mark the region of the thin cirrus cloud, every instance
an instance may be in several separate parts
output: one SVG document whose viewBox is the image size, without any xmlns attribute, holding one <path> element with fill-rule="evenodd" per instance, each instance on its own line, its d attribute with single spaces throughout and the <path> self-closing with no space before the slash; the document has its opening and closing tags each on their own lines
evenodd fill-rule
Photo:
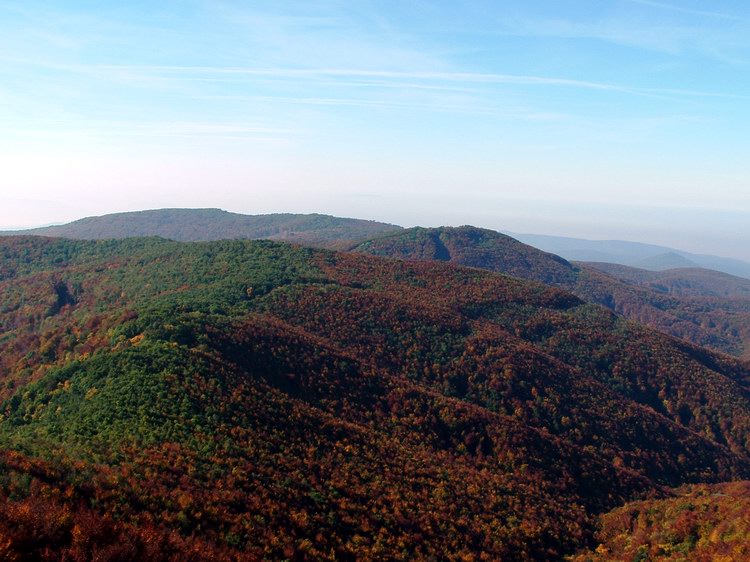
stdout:
<svg viewBox="0 0 750 562">
<path fill-rule="evenodd" d="M 559 77 L 467 72 L 401 71 L 321 68 L 312 69 L 198 67 L 138 67 L 99 69 L 120 72 L 124 71 L 135 72 L 137 76 L 155 76 L 168 81 L 195 80 L 223 82 L 226 76 L 239 77 L 250 82 L 257 79 L 309 81 L 321 86 L 348 87 L 354 86 L 376 89 L 424 90 L 428 92 L 462 92 L 470 95 L 457 102 L 455 98 L 448 103 L 408 102 L 381 99 L 326 97 L 257 96 L 217 95 L 207 99 L 241 99 L 268 102 L 320 105 L 333 105 L 440 111 L 492 115 L 499 118 L 539 120 L 556 120 L 577 118 L 569 111 L 526 107 L 515 111 L 502 110 L 493 103 L 492 94 L 499 88 L 554 88 L 579 89 L 608 94 L 642 97 L 665 101 L 688 101 L 692 98 L 726 98 L 741 100 L 750 97 L 741 94 L 672 88 L 638 87 L 612 83 L 588 81 Z M 363 83 L 360 79 L 378 79 L 377 82 Z M 516 94 L 518 100 L 524 95 Z"/>
<path fill-rule="evenodd" d="M 31 137 L 37 136 L 63 138 L 70 135 L 111 137 L 152 137 L 241 140 L 260 138 L 279 138 L 303 134 L 303 129 L 282 128 L 251 124 L 211 122 L 185 122 L 181 121 L 169 122 L 97 121 L 76 120 L 72 121 L 51 121 L 27 122 L 25 127 L 21 128 L 0 124 L 0 131 Z"/>
<path fill-rule="evenodd" d="M 732 64 L 740 64 L 747 60 L 747 50 L 750 46 L 750 17 L 743 13 L 726 13 L 698 8 L 649 0 L 622 0 L 621 5 L 635 7 L 631 10 L 594 9 L 609 5 L 602 2 L 584 16 L 572 17 L 565 14 L 548 14 L 544 12 L 531 15 L 524 13 L 517 15 L 500 15 L 493 20 L 497 27 L 495 32 L 512 36 L 544 38 L 562 40 L 590 40 L 605 44 L 635 48 L 663 55 L 681 55 L 691 53 Z"/>
<path fill-rule="evenodd" d="M 749 18 L 727 13 L 708 10 L 690 8 L 683 6 L 661 2 L 653 0 L 625 0 L 628 2 L 645 6 L 663 9 L 675 12 L 703 17 L 707 17 L 733 21 L 750 22 Z"/>
<path fill-rule="evenodd" d="M 629 46 L 659 53 L 676 55 L 689 51 L 695 51 L 724 60 L 739 60 L 733 54 L 738 47 L 746 48 L 747 44 L 744 39 L 736 38 L 725 34 L 687 25 L 667 24 L 639 26 L 639 22 L 625 22 L 618 20 L 607 20 L 592 22 L 575 22 L 564 20 L 535 20 L 512 24 L 512 34 L 564 39 L 589 39 L 624 46 Z"/>
<path fill-rule="evenodd" d="M 502 111 L 496 108 L 473 104 L 422 103 L 390 101 L 361 98 L 324 98 L 302 97 L 260 96 L 242 96 L 220 95 L 217 96 L 202 96 L 202 99 L 212 100 L 261 102 L 297 105 L 324 106 L 333 106 L 423 111 L 483 115 L 506 119 L 519 119 L 533 121 L 556 121 L 568 119 L 568 115 L 561 113 L 549 113 L 525 111 Z"/>
<path fill-rule="evenodd" d="M 720 93 L 697 91 L 652 88 L 641 88 L 598 82 L 556 77 L 469 72 L 402 71 L 380 70 L 320 68 L 308 69 L 221 67 L 185 66 L 149 66 L 99 65 L 83 66 L 58 66 L 57 68 L 90 73 L 128 72 L 143 76 L 158 76 L 164 78 L 183 79 L 192 75 L 207 80 L 215 79 L 220 81 L 224 75 L 255 77 L 299 78 L 315 79 L 320 78 L 369 78 L 392 79 L 396 81 L 421 79 L 427 81 L 476 84 L 498 84 L 528 86 L 557 86 L 610 91 L 640 95 L 655 93 L 669 93 L 696 96 L 710 96 L 725 95 Z"/>
<path fill-rule="evenodd" d="M 307 89 L 308 84 L 318 87 L 385 89 L 408 91 L 421 91 L 425 94 L 455 92 L 470 94 L 463 97 L 412 97 L 407 101 L 385 97 L 378 99 L 360 96 L 293 96 L 285 94 L 247 95 L 222 91 L 210 94 L 192 94 L 197 99 L 220 101 L 248 101 L 303 105 L 340 106 L 480 114 L 503 118 L 537 120 L 557 120 L 571 118 L 563 111 L 531 108 L 509 109 L 507 102 L 500 109 L 490 95 L 496 87 L 562 87 L 652 97 L 683 96 L 711 96 L 710 92 L 644 89 L 604 83 L 555 77 L 470 72 L 404 71 L 366 69 L 307 68 L 303 69 L 189 66 L 57 64 L 25 60 L 13 62 L 50 68 L 57 72 L 81 74 L 93 79 L 150 88 L 155 80 L 161 86 L 196 81 L 215 82 L 223 86 L 228 76 L 234 81 L 245 80 L 249 86 L 262 81 L 275 81 L 285 86 L 294 85 Z M 136 134 L 141 129 L 145 134 L 154 135 L 153 128 L 134 127 L 128 132 Z M 288 133 L 286 129 L 278 129 L 276 133 Z M 272 131 L 262 130 L 248 132 L 263 133 Z"/>
<path fill-rule="evenodd" d="M 531 97 L 522 92 L 527 89 L 551 88 L 578 89 L 606 95 L 643 97 L 663 101 L 684 101 L 692 98 L 741 97 L 733 94 L 696 90 L 633 87 L 616 84 L 555 77 L 470 72 L 402 71 L 361 69 L 309 68 L 303 69 L 187 66 L 91 65 L 57 65 L 55 70 L 84 74 L 104 80 L 150 88 L 154 80 L 161 87 L 174 88 L 179 95 L 211 103 L 248 103 L 304 106 L 341 107 L 479 115 L 502 119 L 557 122 L 578 122 L 580 127 L 592 123 L 591 119 L 563 107 L 530 101 Z M 185 90 L 179 85 L 195 81 L 218 84 L 219 90 L 208 93 Z M 288 136 L 294 132 L 288 127 L 267 128 L 248 132 L 258 141 L 262 134 L 273 133 Z M 203 132 L 203 136 L 231 140 L 248 140 L 248 134 L 217 135 L 215 130 L 211 136 Z M 282 86 L 282 92 L 251 93 L 270 82 Z M 167 136 L 166 132 L 135 128 L 127 133 L 136 135 L 141 130 L 148 136 Z M 327 95 L 292 95 L 298 91 L 310 92 L 317 88 Z M 380 97 L 365 96 L 357 90 L 377 91 Z M 169 135 L 187 137 L 188 133 L 177 131 Z M 228 76 L 230 85 L 241 87 L 226 89 Z M 388 91 L 410 95 L 394 96 Z M 214 128 L 219 129 L 226 126 L 218 122 Z M 612 117 L 604 121 L 612 125 Z"/>
<path fill-rule="evenodd" d="M 518 87 L 551 87 L 572 88 L 662 99 L 725 97 L 739 99 L 748 99 L 744 95 L 729 93 L 671 88 L 641 87 L 557 77 L 457 71 L 403 71 L 337 68 L 267 68 L 188 66 L 90 65 L 54 65 L 56 70 L 80 73 L 119 81 L 143 83 L 150 79 L 177 83 L 185 81 L 213 82 L 218 83 L 264 80 L 295 80 L 301 82 L 314 82 L 321 86 L 347 86 L 470 93 L 482 95 L 481 87 L 513 86 Z M 476 105 L 472 99 L 463 105 L 441 103 L 422 103 L 350 98 L 275 96 L 277 102 L 319 105 L 342 105 L 370 107 L 410 108 L 424 110 L 479 113 L 507 117 L 538 119 L 556 119 L 569 116 L 560 112 L 546 111 L 529 111 L 513 113 Z M 273 96 L 259 96 L 215 95 L 201 97 L 209 99 L 272 101 Z M 378 79 L 378 82 L 362 82 L 361 79 Z"/>
</svg>

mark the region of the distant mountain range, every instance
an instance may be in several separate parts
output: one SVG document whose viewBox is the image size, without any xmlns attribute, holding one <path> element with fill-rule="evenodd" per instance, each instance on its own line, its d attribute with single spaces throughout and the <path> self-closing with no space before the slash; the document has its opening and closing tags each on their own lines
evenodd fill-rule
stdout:
<svg viewBox="0 0 750 562">
<path fill-rule="evenodd" d="M 657 271 L 666 269 L 699 267 L 719 271 L 741 277 L 750 278 L 750 263 L 741 260 L 710 255 L 696 254 L 662 246 L 617 240 L 592 240 L 544 235 L 512 233 L 508 234 L 525 243 L 574 261 L 601 262 L 620 264 Z"/>
<path fill-rule="evenodd" d="M 228 239 L 265 239 L 282 240 L 317 247 L 336 248 L 349 246 L 358 241 L 401 228 L 394 225 L 358 219 L 342 218 L 318 214 L 284 214 L 244 215 L 216 209 L 159 209 L 143 211 L 111 214 L 81 219 L 67 224 L 19 231 L 0 232 L 0 235 L 34 235 L 91 240 L 157 236 L 177 241 L 206 241 Z"/>
<path fill-rule="evenodd" d="M 581 266 L 595 268 L 621 280 L 653 289 L 660 293 L 683 297 L 710 297 L 750 299 L 750 280 L 708 269 L 699 268 L 671 269 L 660 271 L 653 271 L 614 264 L 595 262 L 577 262 Z"/>
<path fill-rule="evenodd" d="M 158 209 L 89 217 L 66 224 L 14 231 L 0 231 L 0 236 L 19 235 L 36 235 L 77 239 L 117 239 L 131 237 L 158 236 L 177 241 L 206 241 L 228 239 L 268 239 L 281 240 L 322 248 L 345 249 L 365 240 L 386 233 L 401 230 L 400 226 L 380 222 L 318 214 L 284 214 L 246 215 L 215 209 Z M 574 238 L 506 232 L 510 236 L 524 243 L 572 261 L 599 262 L 619 264 L 655 271 L 678 268 L 706 268 L 750 279 L 750 263 L 740 260 L 709 255 L 700 255 L 662 246 L 623 241 L 596 241 Z"/>
</svg>

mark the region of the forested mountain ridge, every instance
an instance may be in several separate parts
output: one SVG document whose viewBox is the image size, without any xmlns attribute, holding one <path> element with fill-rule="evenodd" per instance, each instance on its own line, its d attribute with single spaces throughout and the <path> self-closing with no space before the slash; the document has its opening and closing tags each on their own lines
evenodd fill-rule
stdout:
<svg viewBox="0 0 750 562">
<path fill-rule="evenodd" d="M 750 370 L 747 365 L 625 321 L 562 290 L 477 269 L 314 250 L 271 242 L 180 243 L 157 239 L 90 242 L 20 237 L 1 239 L 0 307 L 1 463 L 0 546 L 8 556 L 105 556 L 109 559 L 402 559 L 556 559 L 594 542 L 595 515 L 646 495 L 667 496 L 666 486 L 750 478 Z"/>
<path fill-rule="evenodd" d="M 90 240 L 156 236 L 178 241 L 207 241 L 227 239 L 278 239 L 318 247 L 342 248 L 379 234 L 400 229 L 398 226 L 378 222 L 316 214 L 294 214 L 286 213 L 259 215 L 244 215 L 216 209 L 157 209 L 153 210 L 110 214 L 102 216 L 85 218 L 66 224 L 5 233 L 0 232 L 0 235 L 35 235 Z"/>
<path fill-rule="evenodd" d="M 627 318 L 689 341 L 750 360 L 750 298 L 737 298 L 747 285 L 744 279 L 705 270 L 701 275 L 690 269 L 656 273 L 644 271 L 637 276 L 645 280 L 651 275 L 672 287 L 670 291 L 656 282 L 637 282 L 632 273 L 640 270 L 629 268 L 630 276 L 623 274 L 626 268 L 604 264 L 572 263 L 522 243 L 504 234 L 469 226 L 428 229 L 414 228 L 392 233 L 366 241 L 355 247 L 353 251 L 412 260 L 438 260 L 495 271 L 555 285 L 567 289 L 586 301 L 603 305 Z M 680 276 L 682 271 L 689 271 L 684 278 Z M 716 294 L 708 294 L 712 285 Z M 701 288 L 688 291 L 688 286 Z"/>
<path fill-rule="evenodd" d="M 598 268 L 582 266 L 576 284 L 569 289 L 588 301 L 601 304 L 632 320 L 700 345 L 745 359 L 750 359 L 750 299 L 740 299 L 731 297 L 681 296 L 675 292 L 667 294 L 655 287 L 643 286 L 622 280 L 602 272 Z"/>
<path fill-rule="evenodd" d="M 435 260 L 452 262 L 467 266 L 491 270 L 522 278 L 535 280 L 550 284 L 564 284 L 574 282 L 576 277 L 575 269 L 570 263 L 556 255 L 547 253 L 522 243 L 509 236 L 490 230 L 467 226 L 430 228 L 417 227 L 384 235 L 375 239 L 365 241 L 352 250 L 369 254 L 413 260 Z"/>
</svg>

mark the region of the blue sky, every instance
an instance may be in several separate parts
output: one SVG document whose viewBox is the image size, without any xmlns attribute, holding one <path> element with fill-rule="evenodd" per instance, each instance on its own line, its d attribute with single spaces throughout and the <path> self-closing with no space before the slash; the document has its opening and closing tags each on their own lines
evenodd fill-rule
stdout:
<svg viewBox="0 0 750 562">
<path fill-rule="evenodd" d="M 750 259 L 750 4 L 738 1 L 554 0 L 432 2 L 424 1 L 68 1 L 0 1 L 0 228 L 61 222 L 92 214 L 160 207 L 219 207 L 243 213 L 318 212 L 383 220 L 405 225 L 472 224 L 511 231 L 637 240 Z"/>
</svg>

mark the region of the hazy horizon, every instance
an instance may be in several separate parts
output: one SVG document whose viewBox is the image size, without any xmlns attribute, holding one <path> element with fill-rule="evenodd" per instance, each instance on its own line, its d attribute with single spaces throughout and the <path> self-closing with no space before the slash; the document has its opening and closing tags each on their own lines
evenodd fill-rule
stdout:
<svg viewBox="0 0 750 562">
<path fill-rule="evenodd" d="M 428 223 L 411 222 L 403 223 L 374 218 L 360 217 L 348 215 L 340 215 L 345 218 L 361 219 L 389 223 L 406 228 L 415 227 L 428 227 L 451 226 L 455 227 L 468 225 L 495 230 L 512 236 L 535 235 L 580 239 L 590 241 L 622 241 L 639 243 L 658 246 L 663 246 L 667 249 L 678 250 L 689 253 L 714 255 L 720 257 L 731 258 L 748 261 L 740 255 L 732 255 L 725 253 L 704 252 L 697 250 L 689 244 L 679 243 L 671 244 L 654 242 L 649 239 L 640 240 L 632 238 L 603 238 L 580 236 L 570 236 L 566 234 L 547 232 L 515 230 L 486 224 L 461 222 L 451 223 L 442 222 Z M 33 225 L 24 225 L 7 228 L 0 226 L 0 231 L 19 231 L 63 225 L 78 220 L 106 215 L 112 213 L 105 213 L 101 215 L 90 215 L 66 221 L 62 221 Z M 117 211 L 112 214 L 129 213 L 143 211 L 152 211 L 166 209 L 180 209 L 193 210 L 197 208 L 175 207 L 165 207 L 157 209 L 146 209 Z M 280 210 L 267 213 L 254 213 L 257 214 L 264 214 L 287 213 L 288 211 Z M 237 213 L 235 210 L 216 208 L 231 213 Z M 252 213 L 238 213 L 241 214 L 254 214 Z"/>
<path fill-rule="evenodd" d="M 0 1 L 0 230 L 67 222 L 87 216 L 162 207 L 215 207 L 242 213 L 313 212 L 422 226 L 471 224 L 491 229 L 596 239 L 622 239 L 750 260 L 749 115 L 750 5 L 738 1 L 676 2 L 650 0 L 462 2 L 254 2 L 194 0 L 160 6 L 145 2 L 56 2 L 31 0 L 20 5 Z"/>
</svg>

